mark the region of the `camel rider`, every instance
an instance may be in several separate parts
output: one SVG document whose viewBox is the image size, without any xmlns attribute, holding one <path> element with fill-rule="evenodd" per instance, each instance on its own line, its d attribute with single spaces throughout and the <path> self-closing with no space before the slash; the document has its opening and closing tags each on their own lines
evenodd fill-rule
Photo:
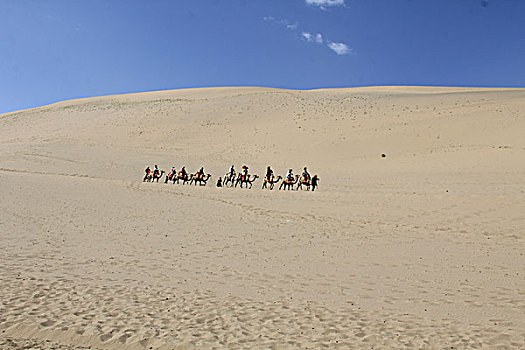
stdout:
<svg viewBox="0 0 525 350">
<path fill-rule="evenodd" d="M 171 172 L 170 170 L 169 178 L 171 179 L 176 175 L 176 171 L 175 167 L 172 167 Z"/>
<path fill-rule="evenodd" d="M 181 171 L 180 172 L 182 178 L 185 179 L 187 177 L 187 173 L 185 167 L 182 167 Z"/>
<path fill-rule="evenodd" d="M 310 175 L 307 170 L 307 167 L 304 167 L 304 169 L 302 175 L 304 181 L 309 181 L 310 179 Z"/>
<path fill-rule="evenodd" d="M 159 170 L 157 165 L 154 166 L 154 170 L 153 172 L 154 176 L 158 176 L 159 174 Z"/>
<path fill-rule="evenodd" d="M 204 177 L 204 169 L 202 166 L 198 172 L 197 177 L 199 179 L 203 179 Z"/>
<path fill-rule="evenodd" d="M 242 167 L 243 171 L 243 179 L 246 180 L 248 179 L 248 168 L 249 170 L 248 166 L 245 165 Z"/>
<path fill-rule="evenodd" d="M 273 179 L 273 171 L 270 166 L 267 167 L 266 178 L 269 182 L 270 181 Z"/>
<path fill-rule="evenodd" d="M 143 182 L 147 180 L 148 180 L 149 175 L 150 177 L 151 170 L 149 166 L 147 166 L 147 168 L 145 170 L 145 175 L 143 179 Z"/>
<path fill-rule="evenodd" d="M 293 173 L 292 169 L 289 169 L 288 173 L 287 173 L 286 177 L 289 182 L 293 181 Z"/>
<path fill-rule="evenodd" d="M 228 175 L 231 176 L 233 176 L 235 173 L 234 165 L 231 165 Z"/>
</svg>

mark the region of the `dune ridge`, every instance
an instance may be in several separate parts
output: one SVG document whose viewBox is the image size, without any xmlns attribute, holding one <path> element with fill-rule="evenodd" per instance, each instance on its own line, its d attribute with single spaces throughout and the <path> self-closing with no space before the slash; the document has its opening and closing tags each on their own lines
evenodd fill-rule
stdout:
<svg viewBox="0 0 525 350">
<path fill-rule="evenodd" d="M 0 247 L 0 347 L 8 349 L 59 349 L 322 348 L 525 348 L 524 214 L 525 210 L 525 89 L 498 89 L 415 87 L 375 87 L 346 89 L 292 90 L 229 87 L 152 92 L 72 100 L 0 116 Z M 281 176 L 291 167 L 298 174 L 305 165 L 321 179 L 318 192 L 262 190 L 260 179 L 251 190 L 214 187 L 217 176 L 223 176 L 231 165 L 249 164 L 251 173 L 262 176 L 268 164 Z M 214 176 L 206 187 L 141 182 L 144 168 L 156 164 L 163 170 L 185 166 L 191 172 L 203 167 Z"/>
</svg>

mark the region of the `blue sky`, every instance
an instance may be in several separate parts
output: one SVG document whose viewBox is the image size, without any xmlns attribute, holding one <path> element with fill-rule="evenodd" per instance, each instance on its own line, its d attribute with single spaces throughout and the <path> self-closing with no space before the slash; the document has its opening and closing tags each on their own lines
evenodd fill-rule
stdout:
<svg viewBox="0 0 525 350">
<path fill-rule="evenodd" d="M 141 0 L 0 0 L 0 113 L 38 106 L 67 99 L 120 93 L 207 86 L 264 86 L 301 89 L 379 85 L 421 85 L 525 87 L 525 0 Z"/>
</svg>

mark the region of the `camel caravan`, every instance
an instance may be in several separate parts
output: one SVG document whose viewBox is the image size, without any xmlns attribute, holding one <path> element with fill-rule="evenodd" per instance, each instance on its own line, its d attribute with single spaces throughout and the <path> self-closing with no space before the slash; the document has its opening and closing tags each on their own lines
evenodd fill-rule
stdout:
<svg viewBox="0 0 525 350">
<path fill-rule="evenodd" d="M 289 169 L 286 176 L 275 175 L 270 166 L 267 166 L 266 174 L 262 180 L 262 189 L 273 190 L 277 184 L 279 190 L 301 190 L 314 191 L 318 186 L 319 179 L 317 175 L 311 176 L 305 166 L 301 175 L 294 175 L 292 169 Z M 188 173 L 184 166 L 177 172 L 174 166 L 169 172 L 160 170 L 156 164 L 152 170 L 149 166 L 145 170 L 145 175 L 142 182 L 159 182 L 164 175 L 164 184 L 173 183 L 206 186 L 208 182 L 211 178 L 211 174 L 206 174 L 202 166 L 199 171 L 192 173 Z M 255 181 L 260 178 L 258 175 L 250 174 L 248 166 L 244 165 L 241 171 L 237 173 L 233 164 L 223 177 L 218 177 L 216 187 L 236 187 L 251 189 Z"/>
</svg>

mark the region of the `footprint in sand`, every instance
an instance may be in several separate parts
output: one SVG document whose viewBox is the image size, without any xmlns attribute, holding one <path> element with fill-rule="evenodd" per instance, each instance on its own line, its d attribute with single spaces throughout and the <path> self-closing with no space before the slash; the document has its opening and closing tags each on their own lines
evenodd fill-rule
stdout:
<svg viewBox="0 0 525 350">
<path fill-rule="evenodd" d="M 49 327 L 55 324 L 56 322 L 57 321 L 47 320 L 39 324 L 44 327 Z"/>
<path fill-rule="evenodd" d="M 103 342 L 105 342 L 112 338 L 114 336 L 110 333 L 107 333 L 102 335 L 98 338 Z"/>
</svg>

